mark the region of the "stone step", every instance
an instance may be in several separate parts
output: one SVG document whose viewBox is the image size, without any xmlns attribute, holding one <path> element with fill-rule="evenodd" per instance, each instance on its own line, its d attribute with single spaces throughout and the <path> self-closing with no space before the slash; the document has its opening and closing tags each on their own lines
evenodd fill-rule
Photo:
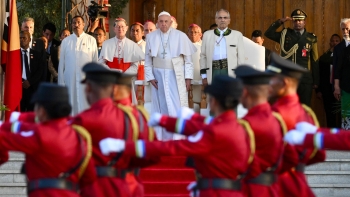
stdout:
<svg viewBox="0 0 350 197">
<path fill-rule="evenodd" d="M 348 184 L 350 179 L 350 171 L 308 171 L 304 173 L 308 176 L 307 177 L 308 182 L 310 185 L 315 184 Z"/>
<path fill-rule="evenodd" d="M 326 151 L 327 159 L 350 159 L 350 152 L 348 151 L 332 151 L 328 150 L 330 151 Z"/>
<path fill-rule="evenodd" d="M 350 159 L 327 159 L 325 162 L 311 165 L 306 167 L 306 171 L 346 171 L 350 170 Z"/>
<path fill-rule="evenodd" d="M 338 197 L 348 197 L 350 193 L 350 184 L 310 184 L 310 186 L 317 197 L 327 197 L 331 196 Z"/>
</svg>

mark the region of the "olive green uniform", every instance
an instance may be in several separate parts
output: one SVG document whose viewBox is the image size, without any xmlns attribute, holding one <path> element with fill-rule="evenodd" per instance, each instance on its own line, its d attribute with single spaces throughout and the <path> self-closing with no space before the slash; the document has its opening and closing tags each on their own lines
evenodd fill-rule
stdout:
<svg viewBox="0 0 350 197">
<path fill-rule="evenodd" d="M 300 81 L 300 83 L 297 92 L 301 103 L 303 103 L 310 106 L 313 87 L 313 85 L 318 85 L 319 83 L 318 57 L 317 42 L 317 37 L 312 33 L 307 32 L 305 28 L 302 35 L 297 35 L 296 31 L 290 28 L 285 28 L 279 32 L 275 32 L 282 24 L 278 19 L 266 30 L 265 35 L 268 38 L 276 42 L 280 43 L 281 47 L 281 56 L 291 61 L 292 61 L 308 70 L 313 71 L 304 74 Z"/>
</svg>

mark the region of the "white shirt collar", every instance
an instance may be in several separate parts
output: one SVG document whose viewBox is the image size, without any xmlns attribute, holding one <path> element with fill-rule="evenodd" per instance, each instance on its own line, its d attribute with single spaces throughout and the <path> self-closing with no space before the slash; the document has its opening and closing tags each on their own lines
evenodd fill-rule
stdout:
<svg viewBox="0 0 350 197">
<path fill-rule="evenodd" d="M 218 29 L 220 33 L 221 36 L 228 28 L 227 26 L 224 30 L 222 30 L 218 28 Z"/>
<path fill-rule="evenodd" d="M 141 40 L 136 43 L 139 45 L 144 42 L 142 38 Z"/>
</svg>

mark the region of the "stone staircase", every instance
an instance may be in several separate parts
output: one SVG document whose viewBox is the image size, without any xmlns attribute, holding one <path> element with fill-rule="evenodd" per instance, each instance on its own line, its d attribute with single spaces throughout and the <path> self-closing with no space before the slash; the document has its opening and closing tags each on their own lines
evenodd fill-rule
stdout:
<svg viewBox="0 0 350 197">
<path fill-rule="evenodd" d="M 0 197 L 27 197 L 26 188 L 25 176 L 19 173 L 23 162 L 24 160 L 24 155 L 20 153 L 15 152 L 11 152 L 9 161 L 1 166 L 0 167 Z"/>
<path fill-rule="evenodd" d="M 350 152 L 332 151 L 327 151 L 327 157 L 326 162 L 314 165 L 307 167 L 305 174 L 307 175 L 308 181 L 314 192 L 318 197 L 326 197 L 330 196 L 343 197 L 350 197 Z"/>
<path fill-rule="evenodd" d="M 310 185 L 315 193 L 319 197 L 326 197 L 331 196 L 342 197 L 346 197 L 350 196 L 350 152 L 331 151 L 327 151 L 327 158 L 326 162 L 314 165 L 307 167 L 306 174 Z M 10 161 L 0 167 L 0 197 L 26 197 L 25 176 L 19 173 L 21 167 L 24 160 L 23 154 L 12 152 L 10 154 Z"/>
</svg>

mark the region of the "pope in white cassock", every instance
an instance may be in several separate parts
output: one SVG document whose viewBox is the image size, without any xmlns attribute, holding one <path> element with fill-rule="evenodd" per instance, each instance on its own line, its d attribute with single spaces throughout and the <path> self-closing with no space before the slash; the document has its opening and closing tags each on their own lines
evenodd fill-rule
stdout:
<svg viewBox="0 0 350 197">
<path fill-rule="evenodd" d="M 117 69 L 124 73 L 136 75 L 138 71 L 138 66 L 140 61 L 144 60 L 145 55 L 141 48 L 134 42 L 126 37 L 126 33 L 128 29 L 127 22 L 122 18 L 117 18 L 114 23 L 114 31 L 116 36 L 112 38 L 107 40 L 103 43 L 101 52 L 98 61 L 103 64 L 106 64 L 109 68 L 113 69 Z M 134 91 L 132 91 L 132 103 L 137 104 L 136 96 Z M 134 83 L 132 83 L 132 90 L 134 90 Z"/>
<path fill-rule="evenodd" d="M 85 86 L 80 83 L 85 76 L 81 69 L 84 65 L 93 61 L 97 62 L 98 58 L 98 51 L 96 42 L 95 38 L 85 33 L 84 32 L 84 26 L 85 26 L 83 18 L 80 16 L 75 16 L 72 20 L 72 24 L 73 34 L 72 34 L 63 40 L 60 46 L 60 58 L 58 70 L 58 84 L 67 86 L 69 92 L 70 102 L 72 106 L 72 115 L 75 115 L 88 108 L 89 106 L 86 100 L 85 91 Z"/>
<path fill-rule="evenodd" d="M 146 81 L 149 81 L 152 85 L 152 112 L 158 112 L 162 114 L 166 114 L 172 116 L 176 116 L 176 111 L 182 107 L 188 107 L 188 93 L 193 75 L 193 65 L 191 55 L 196 52 L 196 48 L 184 33 L 175 29 L 171 28 L 171 15 L 167 12 L 161 12 L 158 16 L 158 20 L 157 24 L 159 29 L 147 35 L 147 39 L 145 57 L 145 73 Z M 183 137 L 166 132 L 164 129 L 156 128 L 157 138 L 163 140 L 179 139 Z"/>
</svg>

